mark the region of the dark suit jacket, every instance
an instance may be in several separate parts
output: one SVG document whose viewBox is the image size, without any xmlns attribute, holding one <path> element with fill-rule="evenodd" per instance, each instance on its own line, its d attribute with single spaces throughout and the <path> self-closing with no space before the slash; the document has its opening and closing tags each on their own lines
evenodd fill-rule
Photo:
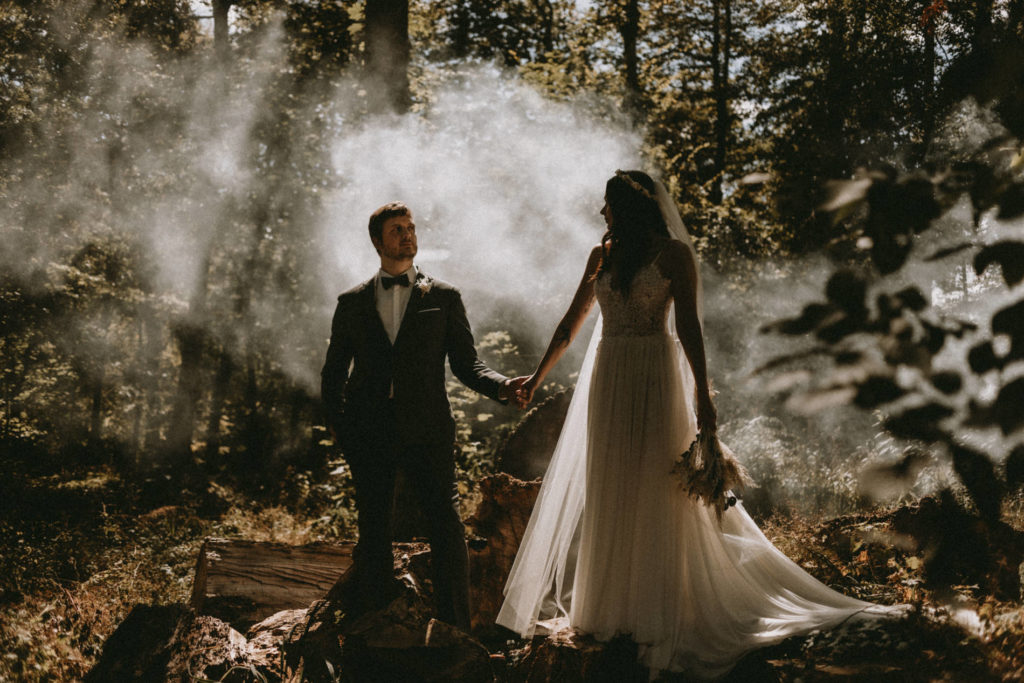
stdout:
<svg viewBox="0 0 1024 683">
<path fill-rule="evenodd" d="M 340 295 L 333 320 L 330 344 L 322 374 L 322 396 L 328 423 L 334 427 L 343 450 L 374 448 L 383 444 L 388 431 L 404 445 L 436 445 L 454 442 L 455 428 L 445 387 L 445 360 L 446 356 L 454 375 L 468 387 L 495 400 L 505 377 L 489 369 L 479 359 L 459 291 L 450 284 L 424 276 L 421 271 L 413 288 L 395 343 L 391 344 L 376 308 L 374 278 Z M 392 382 L 395 424 L 389 427 L 385 413 Z"/>
</svg>

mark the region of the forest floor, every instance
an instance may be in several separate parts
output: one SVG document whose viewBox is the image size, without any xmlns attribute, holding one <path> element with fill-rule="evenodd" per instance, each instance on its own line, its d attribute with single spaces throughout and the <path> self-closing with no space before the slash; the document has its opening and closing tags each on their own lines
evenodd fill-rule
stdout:
<svg viewBox="0 0 1024 683">
<path fill-rule="evenodd" d="M 134 605 L 188 602 L 196 558 L 203 539 L 210 536 L 283 542 L 296 544 L 349 537 L 352 517 L 327 510 L 331 496 L 284 496 L 256 503 L 224 486 L 208 483 L 205 491 L 185 493 L 177 504 L 154 505 L 144 486 L 125 480 L 108 467 L 95 467 L 48 475 L 25 473 L 25 468 L 4 460 L 0 466 L 0 562 L 0 681 L 78 680 L 96 663 L 106 639 Z M 789 556 L 826 583 L 851 595 L 885 603 L 909 603 L 918 607 L 918 617 L 907 620 L 905 628 L 914 631 L 912 648 L 890 628 L 882 638 L 868 630 L 838 646 L 825 634 L 759 652 L 751 662 L 742 663 L 736 680 L 853 680 L 1018 680 L 1024 677 L 1024 609 L 1019 599 L 991 597 L 981 585 L 965 585 L 941 592 L 925 587 L 921 556 L 872 540 L 873 532 L 883 532 L 889 512 L 879 509 L 831 520 L 775 516 L 760 521 L 767 536 Z M 968 607 L 981 617 L 974 629 L 947 628 L 959 605 Z M 1018 529 L 1024 519 L 1019 503 L 1007 512 Z"/>
</svg>

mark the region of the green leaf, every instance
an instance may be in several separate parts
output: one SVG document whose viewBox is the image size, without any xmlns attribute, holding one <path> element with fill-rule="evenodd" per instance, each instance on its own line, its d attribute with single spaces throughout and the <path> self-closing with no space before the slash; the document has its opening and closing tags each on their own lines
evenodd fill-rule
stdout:
<svg viewBox="0 0 1024 683">
<path fill-rule="evenodd" d="M 999 207 L 997 214 L 997 218 L 1001 220 L 1012 220 L 1024 214 L 1024 184 L 1020 183 L 1014 183 L 1004 190 L 996 200 Z"/>
<path fill-rule="evenodd" d="M 992 329 L 994 334 L 1005 334 L 1011 337 L 1013 342 L 1014 346 L 1024 345 L 1024 299 L 1014 304 L 998 311 L 992 318 Z"/>
<path fill-rule="evenodd" d="M 1005 474 L 1007 482 L 1011 487 L 1018 487 L 1024 484 L 1024 443 L 1015 447 L 1007 457 L 1005 463 Z"/>
<path fill-rule="evenodd" d="M 873 408 L 883 404 L 891 402 L 903 396 L 906 392 L 891 377 L 875 376 L 870 377 L 859 386 L 853 403 L 862 408 Z"/>
<path fill-rule="evenodd" d="M 1004 434 L 1008 435 L 1024 426 L 1024 376 L 1002 387 L 992 407 L 992 416 Z"/>
<path fill-rule="evenodd" d="M 841 270 L 830 277 L 825 288 L 825 293 L 828 300 L 850 314 L 862 314 L 865 310 L 865 300 L 867 285 L 863 277 L 849 270 Z"/>
<path fill-rule="evenodd" d="M 911 310 L 918 312 L 926 308 L 929 302 L 923 293 L 916 287 L 908 287 L 895 293 L 895 298 L 899 301 L 902 306 Z"/>
<path fill-rule="evenodd" d="M 939 426 L 940 422 L 954 414 L 954 409 L 939 403 L 933 402 L 919 407 L 909 409 L 900 414 L 887 419 L 884 423 L 884 427 L 895 436 L 902 438 L 919 440 L 927 442 L 939 441 L 945 439 L 945 433 Z"/>
<path fill-rule="evenodd" d="M 819 327 L 816 333 L 816 337 L 829 344 L 835 344 L 850 335 L 866 329 L 865 321 L 864 317 L 851 314 L 838 314 Z"/>
<path fill-rule="evenodd" d="M 952 444 L 951 451 L 954 469 L 971 496 L 982 517 L 993 522 L 999 519 L 1003 490 L 1002 485 L 996 475 L 994 465 L 990 458 L 983 454 L 958 444 Z"/>
<path fill-rule="evenodd" d="M 838 180 L 830 181 L 825 184 L 825 189 L 828 196 L 825 202 L 819 207 L 824 211 L 837 213 L 837 219 L 841 219 L 866 198 L 875 179 L 869 178 L 862 178 L 854 180 Z"/>
<path fill-rule="evenodd" d="M 1024 280 L 1024 243 L 1013 241 L 1002 241 L 983 248 L 974 258 L 974 270 L 980 276 L 992 263 L 997 263 L 1001 266 L 1003 277 L 1008 286 L 1012 287 Z"/>
<path fill-rule="evenodd" d="M 968 249 L 973 248 L 975 244 L 971 242 L 965 242 L 953 246 L 941 249 L 926 257 L 923 260 L 927 262 L 933 262 L 961 252 Z"/>
<path fill-rule="evenodd" d="M 972 370 L 976 374 L 983 374 L 994 369 L 1001 369 L 1005 363 L 1000 358 L 996 356 L 993 345 L 991 341 L 986 341 L 971 348 L 968 354 L 968 362 Z"/>
<path fill-rule="evenodd" d="M 765 326 L 763 331 L 775 331 L 788 335 L 800 335 L 813 331 L 826 318 L 835 312 L 835 307 L 827 304 L 814 303 L 806 305 L 798 318 L 784 320 Z"/>
<path fill-rule="evenodd" d="M 958 373 L 950 371 L 934 373 L 930 378 L 933 385 L 940 391 L 945 394 L 950 395 L 957 393 L 962 387 L 963 382 L 961 377 Z"/>
</svg>

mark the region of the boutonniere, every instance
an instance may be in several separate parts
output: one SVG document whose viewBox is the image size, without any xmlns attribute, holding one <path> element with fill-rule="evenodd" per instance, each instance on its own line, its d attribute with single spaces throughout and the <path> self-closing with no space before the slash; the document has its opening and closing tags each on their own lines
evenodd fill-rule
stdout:
<svg viewBox="0 0 1024 683">
<path fill-rule="evenodd" d="M 415 285 L 421 296 L 424 296 L 429 293 L 433 285 L 433 281 L 428 277 L 423 277 L 416 282 Z"/>
</svg>

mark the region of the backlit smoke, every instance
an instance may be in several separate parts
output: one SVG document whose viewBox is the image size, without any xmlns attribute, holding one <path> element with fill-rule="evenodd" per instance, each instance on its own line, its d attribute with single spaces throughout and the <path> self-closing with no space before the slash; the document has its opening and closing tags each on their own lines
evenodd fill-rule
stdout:
<svg viewBox="0 0 1024 683">
<path fill-rule="evenodd" d="M 497 67 L 479 66 L 441 73 L 423 110 L 400 116 L 362 116 L 356 81 L 342 80 L 329 101 L 297 102 L 289 115 L 287 147 L 293 154 L 322 155 L 321 177 L 290 178 L 287 153 L 271 164 L 257 140 L 270 111 L 280 111 L 278 69 L 286 60 L 280 29 L 271 27 L 247 54 L 243 66 L 228 71 L 207 54 L 166 63 L 141 44 L 115 40 L 95 43 L 80 115 L 57 112 L 45 125 L 41 146 L 16 162 L 26 171 L 2 188 L 6 201 L 0 208 L 0 267 L 24 285 L 61 275 L 56 267 L 89 242 L 126 240 L 150 274 L 159 322 L 166 330 L 181 319 L 204 328 L 239 358 L 254 343 L 294 382 L 315 396 L 336 295 L 372 276 L 379 263 L 365 229 L 371 211 L 390 200 L 403 200 L 412 208 L 419 230 L 419 265 L 428 273 L 461 287 L 476 331 L 508 329 L 537 356 L 577 286 L 589 251 L 605 229 L 600 215 L 605 181 L 618 168 L 643 167 L 640 136 L 625 119 L 610 116 L 608 103 L 552 101 Z M 783 415 L 776 400 L 750 381 L 751 371 L 790 346 L 792 341 L 758 334 L 762 324 L 797 314 L 804 303 L 819 298 L 831 265 L 817 257 L 798 264 L 764 264 L 738 288 L 733 277 L 705 271 L 705 311 L 711 372 L 719 391 L 725 433 L 735 435 L 734 450 L 751 458 L 775 459 L 773 449 L 794 447 L 849 472 L 850 462 L 880 449 L 873 416 L 840 411 L 810 421 Z M 120 341 L 102 312 L 80 312 L 82 319 L 63 326 L 67 345 L 107 359 Z M 928 291 L 938 276 L 919 268 L 908 274 Z M 583 344 L 579 342 L 560 370 L 570 373 Z"/>
<path fill-rule="evenodd" d="M 619 168 L 639 166 L 640 138 L 620 123 L 600 120 L 580 107 L 548 100 L 513 77 L 494 68 L 480 67 L 459 72 L 440 87 L 427 113 L 371 120 L 333 142 L 332 159 L 344 184 L 326 203 L 318 234 L 331 258 L 324 273 L 325 294 L 332 295 L 371 276 L 380 264 L 367 235 L 366 220 L 374 209 L 390 200 L 404 200 L 415 213 L 421 251 L 416 262 L 430 274 L 451 281 L 464 291 L 471 313 L 500 318 L 499 304 L 527 311 L 546 328 L 551 328 L 578 284 L 590 249 L 597 244 L 605 227 L 599 212 L 603 202 L 604 182 Z"/>
</svg>

